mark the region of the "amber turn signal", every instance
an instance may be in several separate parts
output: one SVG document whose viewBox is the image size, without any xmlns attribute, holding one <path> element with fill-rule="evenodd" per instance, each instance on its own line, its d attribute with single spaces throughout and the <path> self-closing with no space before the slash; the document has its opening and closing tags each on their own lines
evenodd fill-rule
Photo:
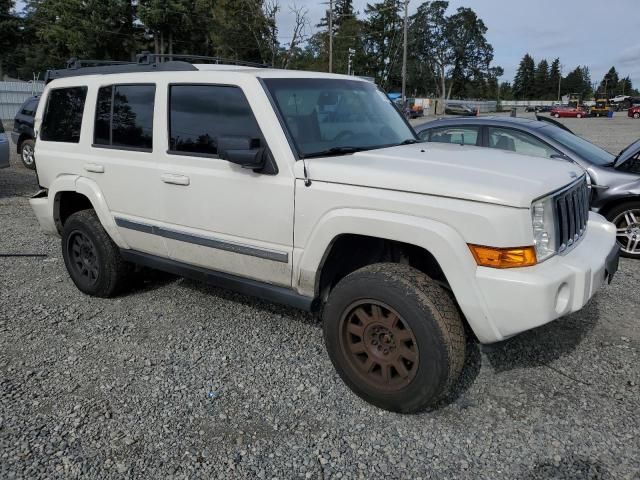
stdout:
<svg viewBox="0 0 640 480">
<path fill-rule="evenodd" d="M 537 260 L 534 246 L 511 248 L 499 248 L 468 244 L 469 247 L 478 265 L 481 266 L 496 268 L 507 268 L 522 267 L 536 265 Z"/>
</svg>

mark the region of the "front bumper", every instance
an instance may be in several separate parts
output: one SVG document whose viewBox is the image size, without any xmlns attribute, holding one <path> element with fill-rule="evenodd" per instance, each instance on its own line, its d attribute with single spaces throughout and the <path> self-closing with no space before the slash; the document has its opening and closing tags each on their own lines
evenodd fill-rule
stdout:
<svg viewBox="0 0 640 480">
<path fill-rule="evenodd" d="M 575 248 L 565 254 L 555 256 L 535 266 L 515 269 L 497 269 L 482 267 L 477 268 L 476 281 L 486 306 L 488 320 L 492 323 L 494 338 L 481 338 L 484 344 L 502 340 L 527 330 L 540 326 L 560 317 L 579 310 L 593 297 L 606 280 L 610 281 L 618 268 L 619 248 L 616 242 L 615 227 L 598 214 L 590 212 L 587 231 Z"/>
</svg>

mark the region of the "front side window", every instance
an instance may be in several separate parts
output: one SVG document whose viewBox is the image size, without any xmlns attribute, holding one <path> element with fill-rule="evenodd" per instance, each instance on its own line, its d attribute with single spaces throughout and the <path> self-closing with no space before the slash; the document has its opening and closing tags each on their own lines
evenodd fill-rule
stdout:
<svg viewBox="0 0 640 480">
<path fill-rule="evenodd" d="M 534 156 L 549 158 L 553 155 L 559 153 L 555 149 L 527 133 L 508 128 L 492 127 L 488 127 L 489 143 L 489 147 Z"/>
<path fill-rule="evenodd" d="M 247 137 L 251 139 L 254 148 L 259 148 L 263 142 L 260 130 L 247 99 L 240 88 L 232 86 L 204 85 L 171 85 L 170 89 L 169 148 L 171 152 L 188 154 L 193 153 L 203 155 L 216 156 L 218 138 L 224 136 L 232 136 Z"/>
<path fill-rule="evenodd" d="M 75 143 L 79 143 L 83 112 L 88 87 L 55 88 L 49 92 L 47 103 L 43 118 L 40 139 L 46 141 Z"/>
<path fill-rule="evenodd" d="M 101 87 L 98 92 L 94 132 L 94 145 L 111 146 L 117 148 L 130 148 L 148 151 L 152 150 L 153 132 L 153 120 L 155 89 L 155 85 L 144 85 L 117 85 Z"/>
<path fill-rule="evenodd" d="M 420 138 L 431 142 L 448 143 L 463 145 L 478 145 L 479 133 L 480 128 L 476 126 L 452 126 L 448 127 L 441 127 L 423 131 L 419 135 Z"/>
<path fill-rule="evenodd" d="M 271 78 L 263 80 L 278 109 L 287 130 L 302 158 L 321 156 L 387 147 L 416 141 L 415 134 L 386 95 L 370 82 L 354 80 L 302 78 Z"/>
</svg>

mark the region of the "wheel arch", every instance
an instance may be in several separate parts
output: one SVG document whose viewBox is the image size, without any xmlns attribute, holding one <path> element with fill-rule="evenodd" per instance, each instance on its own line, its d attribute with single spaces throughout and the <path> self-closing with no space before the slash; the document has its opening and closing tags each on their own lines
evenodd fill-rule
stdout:
<svg viewBox="0 0 640 480">
<path fill-rule="evenodd" d="M 96 182 L 90 179 L 73 175 L 64 175 L 57 178 L 49 189 L 49 197 L 51 204 L 51 212 L 57 231 L 61 234 L 64 223 L 69 216 L 78 211 L 90 208 L 94 210 L 107 233 L 119 248 L 130 248 L 120 234 L 105 199 Z"/>
<path fill-rule="evenodd" d="M 604 204 L 598 209 L 598 213 L 599 213 L 608 219 L 610 212 L 621 205 L 630 202 L 636 202 L 640 203 L 640 194 L 635 194 L 631 195 L 623 196 L 612 199 Z"/>
<path fill-rule="evenodd" d="M 458 232 L 450 226 L 437 221 L 397 213 L 350 209 L 333 210 L 318 222 L 307 240 L 304 250 L 296 249 L 294 253 L 297 280 L 293 283 L 299 293 L 322 299 L 322 295 L 326 295 L 326 289 L 341 275 L 366 265 L 365 260 L 373 259 L 377 262 L 391 258 L 414 266 L 449 288 L 472 329 L 479 338 L 496 338 L 497 332 L 488 319 L 488 311 L 475 282 L 477 266 L 466 243 Z M 350 243 L 356 244 L 346 249 L 348 263 L 336 273 L 336 265 L 342 265 L 334 255 Z M 359 249 L 365 250 L 354 258 L 349 255 Z"/>
</svg>

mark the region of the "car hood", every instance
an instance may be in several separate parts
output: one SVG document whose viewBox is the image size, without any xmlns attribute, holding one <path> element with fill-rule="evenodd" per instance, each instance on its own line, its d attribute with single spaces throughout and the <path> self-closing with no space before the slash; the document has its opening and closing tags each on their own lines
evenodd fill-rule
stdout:
<svg viewBox="0 0 640 480">
<path fill-rule="evenodd" d="M 533 200 L 563 187 L 585 173 L 580 167 L 568 161 L 527 156 L 501 150 L 476 147 L 433 143 L 420 143 L 373 150 L 344 155 L 306 159 L 309 180 L 418 193 L 523 208 L 529 208 Z M 303 162 L 297 162 L 296 177 L 304 178 Z"/>
</svg>

